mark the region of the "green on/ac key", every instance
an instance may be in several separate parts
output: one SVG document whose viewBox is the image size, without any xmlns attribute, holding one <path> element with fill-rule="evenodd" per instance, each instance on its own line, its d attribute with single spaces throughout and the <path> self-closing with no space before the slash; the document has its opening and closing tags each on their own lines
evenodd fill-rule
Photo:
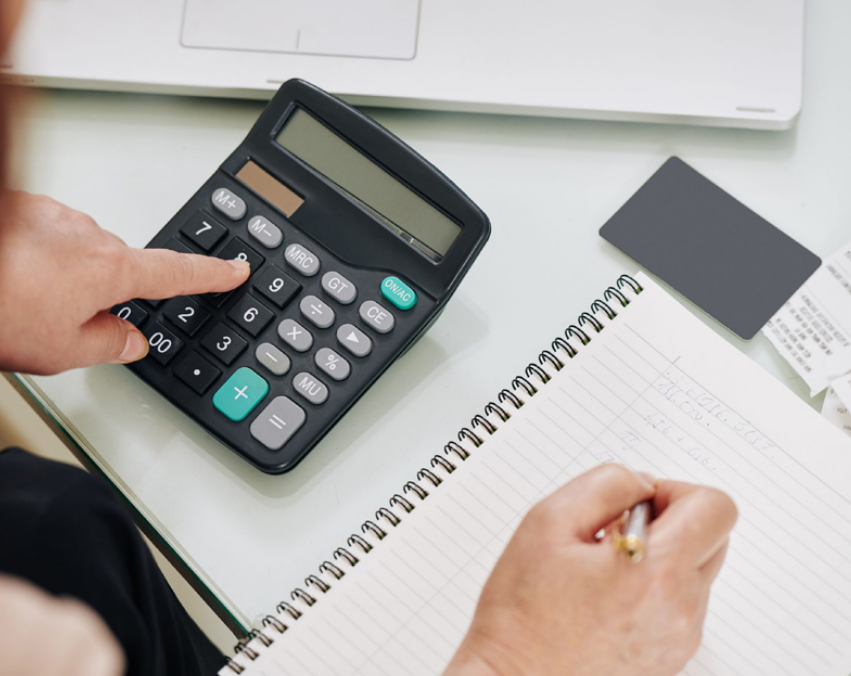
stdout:
<svg viewBox="0 0 851 676">
<path fill-rule="evenodd" d="M 416 293 L 406 284 L 397 277 L 393 276 L 388 276 L 381 282 L 381 291 L 384 297 L 401 310 L 406 311 L 414 307 L 417 301 Z"/>
<path fill-rule="evenodd" d="M 236 422 L 244 420 L 259 403 L 269 393 L 269 386 L 266 381 L 250 368 L 243 367 L 238 369 L 231 376 L 213 396 L 213 405 L 222 413 L 231 420 Z"/>
</svg>

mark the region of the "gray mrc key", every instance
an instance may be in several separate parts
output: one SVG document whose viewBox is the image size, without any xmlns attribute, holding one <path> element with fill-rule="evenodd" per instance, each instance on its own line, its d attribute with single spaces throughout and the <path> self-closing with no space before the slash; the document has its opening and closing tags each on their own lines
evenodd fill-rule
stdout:
<svg viewBox="0 0 851 676">
<path fill-rule="evenodd" d="M 299 244 L 291 244 L 285 251 L 285 262 L 306 276 L 314 276 L 318 271 L 320 266 L 318 257 L 307 249 Z"/>
<path fill-rule="evenodd" d="M 291 319 L 284 319 L 278 326 L 278 333 L 282 340 L 295 350 L 299 352 L 304 352 L 310 349 L 313 344 L 313 336 L 301 325 Z"/>
<path fill-rule="evenodd" d="M 287 373 L 291 366 L 291 362 L 288 356 L 271 343 L 266 342 L 259 345 L 255 351 L 255 356 L 259 363 L 272 373 L 279 376 Z"/>
<path fill-rule="evenodd" d="M 240 220 L 245 214 L 247 209 L 246 204 L 242 199 L 235 195 L 229 190 L 225 188 L 219 188 L 213 194 L 211 199 L 213 207 L 224 214 L 232 220 Z"/>
<path fill-rule="evenodd" d="M 387 333 L 393 329 L 395 322 L 394 316 L 387 310 L 375 301 L 369 300 L 361 304 L 359 311 L 359 315 L 364 322 L 379 333 Z"/>
<path fill-rule="evenodd" d="M 303 424 L 306 417 L 305 411 L 286 396 L 278 396 L 267 405 L 250 425 L 250 434 L 266 447 L 272 450 L 279 450 Z"/>
<path fill-rule="evenodd" d="M 328 328 L 335 322 L 335 313 L 331 308 L 314 295 L 308 295 L 301 300 L 299 307 L 301 312 L 308 320 L 319 328 Z"/>
<path fill-rule="evenodd" d="M 349 304 L 354 301 L 357 294 L 357 289 L 353 283 L 335 271 L 329 271 L 322 277 L 321 284 L 323 289 L 336 300 L 342 304 Z"/>
<path fill-rule="evenodd" d="M 249 220 L 247 227 L 249 234 L 267 248 L 274 248 L 280 245 L 283 240 L 283 235 L 280 229 L 265 218 L 261 216 L 256 216 Z"/>
<path fill-rule="evenodd" d="M 310 374 L 305 372 L 300 372 L 294 376 L 292 383 L 296 392 L 312 404 L 318 405 L 324 403 L 328 397 L 328 387 Z"/>
</svg>

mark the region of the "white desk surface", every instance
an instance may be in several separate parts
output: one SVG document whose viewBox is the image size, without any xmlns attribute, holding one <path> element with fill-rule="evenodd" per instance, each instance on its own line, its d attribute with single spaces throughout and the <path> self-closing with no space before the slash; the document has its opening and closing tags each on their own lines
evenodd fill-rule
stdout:
<svg viewBox="0 0 851 676">
<path fill-rule="evenodd" d="M 441 168 L 491 216 L 494 235 L 439 321 L 374 387 L 294 472 L 281 476 L 264 476 L 228 451 L 122 367 L 102 367 L 27 381 L 32 390 L 244 627 L 256 623 L 368 519 L 463 426 L 623 272 L 633 272 L 637 265 L 598 237 L 598 229 L 667 157 L 676 154 L 823 258 L 851 237 L 851 87 L 849 83 L 851 4 L 838 0 L 809 3 L 806 43 L 804 106 L 797 128 L 785 133 L 456 114 L 371 110 L 375 118 Z M 134 246 L 143 246 L 240 141 L 263 107 L 255 102 L 73 92 L 42 92 L 15 119 L 19 158 L 14 183 L 30 191 L 45 193 L 89 214 Z M 761 335 L 747 344 L 707 318 L 707 323 L 803 397 L 807 390 Z M 42 277 L 48 294 L 51 271 L 34 271 Z"/>
</svg>

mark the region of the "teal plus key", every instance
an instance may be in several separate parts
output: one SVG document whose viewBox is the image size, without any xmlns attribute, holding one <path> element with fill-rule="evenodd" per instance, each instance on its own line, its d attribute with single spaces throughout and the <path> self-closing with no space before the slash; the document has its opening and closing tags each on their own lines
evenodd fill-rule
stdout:
<svg viewBox="0 0 851 676">
<path fill-rule="evenodd" d="M 242 367 L 237 370 L 231 376 L 213 396 L 213 403 L 216 409 L 233 421 L 243 421 L 249 414 L 269 392 L 269 386 L 266 381 L 250 368 Z"/>
</svg>

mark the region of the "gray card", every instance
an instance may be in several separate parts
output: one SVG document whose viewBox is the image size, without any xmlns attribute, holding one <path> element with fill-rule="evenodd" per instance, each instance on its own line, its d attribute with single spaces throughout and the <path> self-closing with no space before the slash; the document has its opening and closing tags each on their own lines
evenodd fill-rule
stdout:
<svg viewBox="0 0 851 676">
<path fill-rule="evenodd" d="M 599 231 L 602 236 L 744 339 L 751 339 L 822 263 L 818 257 L 708 180 L 677 157 L 671 157 L 611 218 Z"/>
</svg>

